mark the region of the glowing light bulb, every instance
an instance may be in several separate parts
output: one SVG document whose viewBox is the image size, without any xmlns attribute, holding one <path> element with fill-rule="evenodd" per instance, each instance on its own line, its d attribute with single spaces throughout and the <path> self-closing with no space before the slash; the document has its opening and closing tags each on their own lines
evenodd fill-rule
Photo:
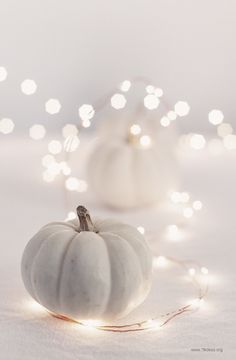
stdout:
<svg viewBox="0 0 236 360">
<path fill-rule="evenodd" d="M 164 127 L 168 127 L 170 124 L 170 120 L 167 116 L 163 116 L 160 121 L 160 124 Z"/>
<path fill-rule="evenodd" d="M 0 122 L 0 132 L 2 132 L 4 134 L 8 134 L 12 132 L 15 126 L 13 121 L 11 119 L 7 118 L 3 118 Z"/>
<path fill-rule="evenodd" d="M 185 116 L 189 113 L 190 109 L 190 107 L 187 102 L 183 101 L 178 101 L 175 105 L 174 110 L 176 114 L 180 116 L 180 117 Z"/>
<path fill-rule="evenodd" d="M 124 92 L 130 91 L 129 90 L 131 86 L 131 82 L 128 80 L 126 80 L 122 82 L 120 86 L 120 90 Z"/>
<path fill-rule="evenodd" d="M 0 69 L 0 82 L 4 81 L 5 80 L 6 80 L 8 74 L 6 68 L 1 66 Z"/>
<path fill-rule="evenodd" d="M 91 125 L 91 121 L 87 119 L 83 120 L 82 121 L 82 126 L 85 128 L 89 128 Z"/>
<path fill-rule="evenodd" d="M 223 122 L 224 116 L 222 111 L 214 109 L 215 110 L 211 110 L 208 115 L 208 119 L 210 123 L 214 125 L 218 125 Z"/>
<path fill-rule="evenodd" d="M 29 135 L 32 139 L 36 140 L 40 140 L 44 138 L 46 133 L 46 130 L 44 126 L 40 124 L 36 124 L 31 127 L 30 127 L 29 131 Z"/>
<path fill-rule="evenodd" d="M 167 257 L 161 256 L 157 256 L 159 257 L 154 257 L 153 262 L 153 266 L 156 267 L 164 267 L 166 266 L 168 262 L 166 258 Z"/>
<path fill-rule="evenodd" d="M 205 267 L 201 267 L 201 273 L 205 275 L 207 275 L 209 272 L 207 268 Z"/>
<path fill-rule="evenodd" d="M 184 209 L 183 210 L 183 216 L 186 218 L 191 218 L 193 215 L 193 209 L 189 207 L 188 207 Z"/>
<path fill-rule="evenodd" d="M 85 122 L 90 120 L 94 117 L 95 111 L 92 105 L 88 104 L 83 104 L 83 105 L 79 107 L 78 114 L 79 112 L 79 116 L 84 122 L 85 120 Z M 83 127 L 87 127 L 89 126 L 85 126 Z"/>
<path fill-rule="evenodd" d="M 114 109 L 118 110 L 121 109 L 125 107 L 127 101 L 124 95 L 122 94 L 117 93 L 115 94 L 111 97 L 111 105 Z"/>
<path fill-rule="evenodd" d="M 81 320 L 83 321 L 79 321 L 85 326 L 91 328 L 95 328 L 101 326 L 102 326 L 103 323 L 99 320 Z"/>
<path fill-rule="evenodd" d="M 158 97 L 153 94 L 149 94 L 145 96 L 144 101 L 144 105 L 147 109 L 152 110 L 156 109 L 159 105 L 160 101 Z"/>
<path fill-rule="evenodd" d="M 34 80 L 28 79 L 24 80 L 21 84 L 21 91 L 26 95 L 31 95 L 35 93 L 37 89 L 37 85 Z"/>
<path fill-rule="evenodd" d="M 167 114 L 168 119 L 172 121 L 176 120 L 177 116 L 177 114 L 173 111 L 169 111 Z"/>
<path fill-rule="evenodd" d="M 194 268 L 190 268 L 188 271 L 190 276 L 194 276 L 196 274 L 196 270 Z"/>
<path fill-rule="evenodd" d="M 48 147 L 49 152 L 53 154 L 54 155 L 60 153 L 62 150 L 62 146 L 60 142 L 56 140 L 53 140 L 49 142 Z"/>
<path fill-rule="evenodd" d="M 190 139 L 190 145 L 193 149 L 198 150 L 203 149 L 205 147 L 206 141 L 203 135 L 199 134 L 193 134 Z"/>
<path fill-rule="evenodd" d="M 145 232 L 145 228 L 142 226 L 138 226 L 137 229 L 141 234 L 144 234 Z"/>
<path fill-rule="evenodd" d="M 49 99 L 45 104 L 45 108 L 46 112 L 52 115 L 53 115 L 60 112 L 61 108 L 61 105 L 58 99 Z"/>
<path fill-rule="evenodd" d="M 130 133 L 133 135 L 139 135 L 141 133 L 141 129 L 140 125 L 136 124 L 133 124 L 130 128 Z"/>
<path fill-rule="evenodd" d="M 198 210 L 197 211 L 202 209 L 202 202 L 198 200 L 197 200 L 193 202 L 192 206 L 194 210 Z"/>
<path fill-rule="evenodd" d="M 78 129 L 76 125 L 72 124 L 66 124 L 63 128 L 62 130 L 62 134 L 64 138 L 66 138 L 70 136 L 76 136 L 78 133 Z"/>
<path fill-rule="evenodd" d="M 140 137 L 140 142 L 141 146 L 146 148 L 150 147 L 151 143 L 151 139 L 148 135 L 144 135 Z"/>
</svg>

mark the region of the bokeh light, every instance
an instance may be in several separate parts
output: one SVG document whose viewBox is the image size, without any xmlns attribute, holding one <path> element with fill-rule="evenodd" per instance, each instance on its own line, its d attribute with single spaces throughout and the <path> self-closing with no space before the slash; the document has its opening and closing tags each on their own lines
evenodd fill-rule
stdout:
<svg viewBox="0 0 236 360">
<path fill-rule="evenodd" d="M 4 134 L 8 134 L 12 132 L 15 126 L 13 121 L 11 119 L 7 118 L 2 118 L 4 119 L 0 120 L 0 132 Z"/>
<path fill-rule="evenodd" d="M 83 120 L 81 121 L 85 121 L 85 122 L 90 120 L 94 117 L 95 111 L 92 105 L 88 104 L 82 104 L 84 105 L 80 106 L 78 111 L 79 115 L 79 117 Z"/>
<path fill-rule="evenodd" d="M 70 135 L 72 136 L 69 136 L 65 139 L 64 144 L 64 148 L 66 152 L 74 152 L 78 147 L 80 143 L 80 141 L 78 137 L 79 136 L 74 135 Z"/>
<path fill-rule="evenodd" d="M 236 148 L 236 135 L 232 134 L 225 136 L 223 140 L 223 143 L 226 149 L 229 150 L 235 150 Z"/>
<path fill-rule="evenodd" d="M 141 146 L 146 148 L 149 147 L 150 147 L 151 143 L 151 139 L 148 135 L 144 135 L 140 137 L 140 142 Z"/>
<path fill-rule="evenodd" d="M 176 114 L 180 116 L 180 117 L 185 116 L 189 113 L 190 109 L 190 107 L 188 103 L 184 101 L 178 101 L 175 105 L 174 110 Z"/>
<path fill-rule="evenodd" d="M 29 135 L 32 139 L 37 140 L 43 139 L 45 137 L 46 131 L 46 130 L 44 126 L 40 124 L 36 124 L 31 127 L 30 127 L 29 131 Z"/>
<path fill-rule="evenodd" d="M 8 75 L 6 68 L 2 66 L 0 66 L 0 82 L 4 81 L 4 79 L 5 81 Z"/>
<path fill-rule="evenodd" d="M 160 121 L 160 124 L 164 127 L 168 127 L 170 124 L 170 120 L 167 116 L 163 116 Z"/>
<path fill-rule="evenodd" d="M 222 111 L 215 109 L 213 110 L 211 110 L 208 115 L 208 119 L 210 123 L 214 125 L 218 125 L 223 122 L 224 116 Z"/>
<path fill-rule="evenodd" d="M 144 105 L 147 109 L 152 110 L 157 109 L 159 105 L 160 101 L 158 97 L 156 95 L 152 94 L 149 94 L 144 97 Z"/>
<path fill-rule="evenodd" d="M 116 93 L 118 94 L 114 94 L 111 98 L 111 106 L 115 109 L 121 109 L 125 107 L 127 101 L 123 94 L 122 94 Z"/>
<path fill-rule="evenodd" d="M 222 137 L 223 138 L 228 135 L 232 134 L 233 133 L 233 129 L 231 125 L 227 123 L 221 123 L 217 128 L 217 132 L 218 136 Z"/>
<path fill-rule="evenodd" d="M 49 99 L 45 104 L 45 108 L 46 112 L 52 115 L 59 113 L 61 109 L 61 105 L 58 99 Z"/>
<path fill-rule="evenodd" d="M 130 133 L 133 135 L 139 135 L 141 133 L 141 129 L 140 125 L 136 124 L 133 124 L 130 128 Z"/>
<path fill-rule="evenodd" d="M 24 80 L 21 84 L 21 91 L 26 95 L 31 95 L 35 93 L 37 89 L 37 85 L 35 81 L 31 79 L 28 79 Z"/>
<path fill-rule="evenodd" d="M 124 92 L 130 91 L 129 90 L 131 86 L 131 82 L 128 80 L 126 80 L 122 82 L 120 86 L 120 90 Z"/>
</svg>

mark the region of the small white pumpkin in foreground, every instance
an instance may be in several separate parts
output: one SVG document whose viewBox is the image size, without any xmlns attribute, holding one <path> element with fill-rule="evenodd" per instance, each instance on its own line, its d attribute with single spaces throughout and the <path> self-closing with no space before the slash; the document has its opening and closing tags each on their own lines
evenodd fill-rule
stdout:
<svg viewBox="0 0 236 360">
<path fill-rule="evenodd" d="M 112 220 L 97 220 L 92 223 L 89 213 L 83 206 L 78 206 L 77 211 L 79 219 L 66 222 L 54 222 L 43 227 L 30 241 L 25 248 L 22 260 L 22 277 L 26 288 L 32 297 L 39 303 L 55 314 L 65 316 L 71 319 L 78 320 L 94 319 L 99 320 L 112 320 L 123 317 L 144 301 L 150 289 L 151 283 L 152 256 L 143 236 L 134 227 Z"/>
</svg>

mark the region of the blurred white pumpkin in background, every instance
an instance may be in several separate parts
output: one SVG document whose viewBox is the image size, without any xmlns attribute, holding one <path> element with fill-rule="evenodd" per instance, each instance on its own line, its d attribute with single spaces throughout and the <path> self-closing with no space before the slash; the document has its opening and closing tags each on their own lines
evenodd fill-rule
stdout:
<svg viewBox="0 0 236 360">
<path fill-rule="evenodd" d="M 144 112 L 139 110 L 130 116 L 125 112 L 121 112 L 110 119 L 103 121 L 99 130 L 97 142 L 89 159 L 88 164 L 88 180 L 92 189 L 99 199 L 105 204 L 112 207 L 124 209 L 158 204 L 166 199 L 168 191 L 177 187 L 178 183 L 178 163 L 175 155 L 176 139 L 177 139 L 173 124 L 171 129 L 160 126 L 160 116 L 151 112 Z"/>
</svg>

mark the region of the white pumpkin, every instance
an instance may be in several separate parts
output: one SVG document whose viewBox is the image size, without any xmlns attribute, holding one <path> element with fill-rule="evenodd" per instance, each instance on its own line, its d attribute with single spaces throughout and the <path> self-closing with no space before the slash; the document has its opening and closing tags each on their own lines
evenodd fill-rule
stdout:
<svg viewBox="0 0 236 360">
<path fill-rule="evenodd" d="M 125 119 L 116 126 L 117 131 L 117 135 L 113 134 L 109 137 L 109 133 L 100 137 L 88 161 L 87 167 L 89 184 L 94 192 L 102 202 L 112 207 L 119 208 L 130 208 L 141 207 L 154 204 L 158 204 L 166 198 L 169 191 L 175 189 L 178 184 L 178 166 L 174 151 L 174 143 L 172 134 L 169 139 L 162 131 L 154 135 L 151 127 L 145 128 L 142 121 L 140 128 L 142 133 L 132 134 L 132 123 Z M 108 127 L 112 127 L 112 121 Z M 137 126 L 133 131 L 138 130 Z M 165 133 L 169 130 L 164 129 Z"/>
<path fill-rule="evenodd" d="M 111 220 L 96 220 L 93 224 L 87 211 L 83 206 L 78 206 L 77 211 L 80 222 L 76 220 L 65 222 L 54 222 L 45 226 L 30 240 L 25 249 L 22 260 L 22 277 L 26 288 L 32 297 L 39 303 L 55 314 L 62 315 L 75 320 L 95 319 L 104 320 L 112 320 L 123 317 L 135 308 L 146 298 L 151 286 L 152 259 L 150 251 L 144 238 L 134 227 Z"/>
</svg>

